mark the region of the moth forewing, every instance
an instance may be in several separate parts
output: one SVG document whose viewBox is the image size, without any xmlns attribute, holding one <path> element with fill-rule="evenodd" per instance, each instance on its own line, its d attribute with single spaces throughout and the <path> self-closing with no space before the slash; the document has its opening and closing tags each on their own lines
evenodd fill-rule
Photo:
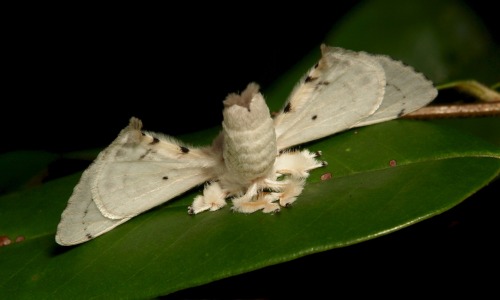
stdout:
<svg viewBox="0 0 500 300">
<path fill-rule="evenodd" d="M 144 132 L 130 143 L 130 139 L 118 139 L 122 141 L 111 145 L 105 160 L 101 159 L 97 164 L 98 168 L 92 183 L 92 193 L 94 201 L 104 216 L 113 219 L 130 218 L 161 204 L 201 184 L 215 176 L 211 170 L 216 163 L 215 154 L 210 151 L 186 146 L 171 138 Z"/>
<path fill-rule="evenodd" d="M 83 174 L 78 184 L 76 185 L 66 208 L 62 213 L 61 220 L 57 228 L 56 238 L 56 242 L 61 245 L 68 246 L 85 242 L 104 233 L 129 220 L 129 218 L 119 219 L 110 219 L 102 215 L 96 204 L 92 200 L 90 185 L 89 183 L 93 174 L 95 166 L 90 166 Z"/>
<path fill-rule="evenodd" d="M 374 113 L 380 105 L 384 96 L 386 82 L 384 70 L 377 60 L 367 54 L 350 51 L 338 48 L 322 47 L 322 57 L 320 61 L 302 80 L 292 93 L 284 108 L 275 118 L 275 125 L 279 151 L 280 150 L 321 138 L 350 128 L 362 119 Z"/>
<path fill-rule="evenodd" d="M 384 70 L 386 78 L 386 84 L 385 91 L 382 103 L 375 113 L 361 120 L 357 123 L 355 127 L 364 126 L 398 118 L 429 104 L 437 95 L 437 89 L 432 85 L 434 84 L 421 73 L 416 72 L 412 67 L 404 64 L 400 61 L 394 60 L 388 56 L 380 55 L 372 55 L 380 64 Z"/>
</svg>

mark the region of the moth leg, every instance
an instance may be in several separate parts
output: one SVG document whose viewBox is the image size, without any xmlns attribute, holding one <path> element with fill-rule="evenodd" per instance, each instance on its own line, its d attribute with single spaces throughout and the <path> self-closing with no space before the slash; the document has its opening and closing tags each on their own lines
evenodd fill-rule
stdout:
<svg viewBox="0 0 500 300">
<path fill-rule="evenodd" d="M 239 212 L 246 213 L 252 213 L 256 211 L 261 210 L 265 213 L 271 213 L 280 211 L 280 207 L 277 203 L 272 203 L 277 199 L 259 191 L 256 183 L 254 183 L 247 191 L 243 196 L 239 197 L 233 199 L 233 205 L 232 210 Z"/>
<path fill-rule="evenodd" d="M 280 193 L 278 193 L 279 197 L 279 204 L 284 207 L 286 206 L 290 206 L 293 202 L 295 202 L 298 196 L 302 193 L 305 183 L 305 179 L 301 178 L 293 178 L 289 180 L 288 179 L 287 185 L 282 189 Z"/>
<path fill-rule="evenodd" d="M 201 212 L 209 210 L 212 211 L 218 210 L 226 205 L 225 197 L 228 193 L 223 190 L 218 182 L 213 182 L 206 185 L 203 192 L 203 195 L 196 196 L 191 206 L 188 207 L 188 214 L 197 214 Z"/>
<path fill-rule="evenodd" d="M 264 181 L 266 185 L 264 189 L 269 190 L 267 197 L 272 199 L 272 201 L 279 200 L 279 204 L 284 207 L 289 205 L 294 202 L 301 193 L 305 184 L 305 180 L 302 178 L 291 177 L 284 180 L 273 180 L 267 179 Z"/>
<path fill-rule="evenodd" d="M 275 163 L 275 167 L 276 173 L 283 174 L 288 174 L 295 178 L 308 178 L 310 170 L 328 165 L 326 161 L 322 161 L 315 159 L 321 155 L 320 151 L 316 152 L 312 152 L 305 150 L 299 152 L 285 152 L 280 154 L 276 159 Z"/>
<path fill-rule="evenodd" d="M 264 179 L 262 189 L 274 191 L 281 191 L 282 189 L 288 185 L 288 180 L 280 180 Z M 280 174 L 276 174 L 276 177 L 282 176 Z"/>
</svg>

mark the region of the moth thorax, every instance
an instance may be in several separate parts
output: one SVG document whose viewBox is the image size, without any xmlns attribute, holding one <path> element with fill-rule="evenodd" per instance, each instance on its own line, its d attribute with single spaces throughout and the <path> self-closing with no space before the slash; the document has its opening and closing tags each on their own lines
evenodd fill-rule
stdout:
<svg viewBox="0 0 500 300">
<path fill-rule="evenodd" d="M 229 173 L 242 180 L 252 180 L 263 176 L 267 176 L 272 171 L 277 152 L 276 139 L 274 125 L 267 106 L 262 96 L 258 91 L 258 86 L 250 84 L 247 88 L 241 95 L 231 94 L 224 103 L 226 107 L 223 112 L 224 117 L 223 126 L 223 156 L 226 167 Z"/>
</svg>

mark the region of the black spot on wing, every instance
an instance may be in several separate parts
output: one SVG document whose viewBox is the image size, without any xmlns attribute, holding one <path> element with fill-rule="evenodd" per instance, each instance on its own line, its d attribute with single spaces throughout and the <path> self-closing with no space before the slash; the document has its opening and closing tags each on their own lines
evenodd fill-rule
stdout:
<svg viewBox="0 0 500 300">
<path fill-rule="evenodd" d="M 318 79 L 318 77 L 307 76 L 304 81 L 306 83 L 311 82 Z"/>
<path fill-rule="evenodd" d="M 315 90 L 318 90 L 329 85 L 331 83 L 327 81 L 321 81 L 319 82 L 315 85 Z"/>
<path fill-rule="evenodd" d="M 403 109 L 398 113 L 397 117 L 400 117 L 404 115 L 405 113 L 405 109 Z"/>
<path fill-rule="evenodd" d="M 287 113 L 291 111 L 291 104 L 289 103 L 288 102 L 284 109 L 284 113 Z"/>
<path fill-rule="evenodd" d="M 394 88 L 395 90 L 401 94 L 403 99 L 407 98 L 405 97 L 407 96 L 403 93 L 402 89 L 394 84 L 390 83 L 386 83 L 386 86 L 390 86 Z"/>
<path fill-rule="evenodd" d="M 387 81 L 386 86 L 392 86 L 396 91 L 401 92 L 402 92 L 401 88 L 400 88 L 394 84 L 393 84 L 389 82 L 388 83 Z"/>
<path fill-rule="evenodd" d="M 153 149 L 149 149 L 142 155 L 141 155 L 139 159 L 144 159 L 152 150 Z"/>
<path fill-rule="evenodd" d="M 182 153 L 187 153 L 191 150 L 189 148 L 182 146 L 180 146 L 180 149 Z"/>
<path fill-rule="evenodd" d="M 317 118 L 317 115 L 313 115 L 311 119 L 314 120 L 318 119 Z"/>
<path fill-rule="evenodd" d="M 154 137 L 152 142 L 148 143 L 151 145 L 153 145 L 159 143 L 159 139 L 155 137 Z"/>
<path fill-rule="evenodd" d="M 162 179 L 164 180 L 168 180 L 169 179 L 168 176 L 163 176 Z"/>
<path fill-rule="evenodd" d="M 89 233 L 87 233 L 86 236 L 87 239 L 90 240 L 94 237 Z"/>
</svg>

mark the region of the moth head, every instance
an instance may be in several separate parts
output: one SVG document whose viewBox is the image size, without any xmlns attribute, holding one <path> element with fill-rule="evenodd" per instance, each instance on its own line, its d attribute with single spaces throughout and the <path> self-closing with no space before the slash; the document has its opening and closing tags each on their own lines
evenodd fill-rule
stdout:
<svg viewBox="0 0 500 300">
<path fill-rule="evenodd" d="M 224 124 L 231 129 L 247 129 L 255 127 L 261 124 L 270 117 L 269 109 L 262 95 L 259 91 L 259 86 L 255 83 L 250 83 L 241 94 L 232 93 L 227 96 L 223 103 L 224 105 L 223 115 L 224 119 Z"/>
</svg>

